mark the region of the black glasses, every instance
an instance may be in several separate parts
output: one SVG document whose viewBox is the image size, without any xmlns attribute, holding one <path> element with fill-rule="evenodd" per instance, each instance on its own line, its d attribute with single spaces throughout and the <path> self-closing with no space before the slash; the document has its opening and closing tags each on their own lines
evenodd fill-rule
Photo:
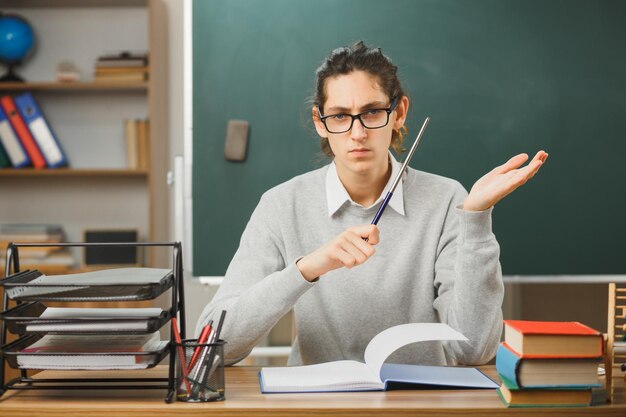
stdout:
<svg viewBox="0 0 626 417">
<path fill-rule="evenodd" d="M 323 123 L 327 131 L 335 134 L 348 132 L 352 128 L 355 118 L 360 121 L 364 128 L 371 129 L 376 129 L 381 128 L 387 125 L 389 120 L 389 115 L 394 111 L 398 104 L 400 97 L 395 97 L 388 108 L 376 109 L 371 109 L 355 115 L 349 114 L 337 114 L 325 116 L 321 115 L 321 109 L 318 107 L 321 122 Z"/>
</svg>

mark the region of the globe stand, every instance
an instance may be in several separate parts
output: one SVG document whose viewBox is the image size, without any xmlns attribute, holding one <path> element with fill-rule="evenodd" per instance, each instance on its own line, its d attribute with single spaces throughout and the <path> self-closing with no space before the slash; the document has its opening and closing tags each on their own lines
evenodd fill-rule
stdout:
<svg viewBox="0 0 626 417">
<path fill-rule="evenodd" d="M 25 80 L 14 72 L 15 65 L 8 65 L 8 69 L 7 73 L 0 77 L 0 82 L 25 82 Z"/>
</svg>

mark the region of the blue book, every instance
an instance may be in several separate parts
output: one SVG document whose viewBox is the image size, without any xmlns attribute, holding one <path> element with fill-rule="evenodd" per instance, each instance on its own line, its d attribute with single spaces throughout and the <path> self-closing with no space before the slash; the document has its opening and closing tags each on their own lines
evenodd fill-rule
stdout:
<svg viewBox="0 0 626 417">
<path fill-rule="evenodd" d="M 16 133 L 10 123 L 10 122 L 1 105 L 0 107 L 0 141 L 11 163 L 14 168 L 19 168 L 30 165 L 31 163 L 30 159 Z"/>
<path fill-rule="evenodd" d="M 31 93 L 25 93 L 14 97 L 14 102 L 37 144 L 46 161 L 48 167 L 53 168 L 68 165 L 67 157 L 49 124 L 44 117 L 42 112 Z"/>
<path fill-rule="evenodd" d="M 511 390 L 516 390 L 528 388 L 541 389 L 587 389 L 601 385 L 597 375 L 597 368 L 602 358 L 524 358 L 508 347 L 505 343 L 501 343 L 496 355 L 496 369 L 504 385 Z"/>
</svg>

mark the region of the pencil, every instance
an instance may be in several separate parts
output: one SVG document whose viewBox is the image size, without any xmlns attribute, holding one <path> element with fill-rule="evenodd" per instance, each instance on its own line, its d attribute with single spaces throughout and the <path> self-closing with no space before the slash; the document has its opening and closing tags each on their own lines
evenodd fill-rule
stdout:
<svg viewBox="0 0 626 417">
<path fill-rule="evenodd" d="M 172 321 L 172 327 L 175 340 L 178 346 L 177 349 L 181 368 L 182 378 L 185 384 L 188 391 L 188 393 L 191 389 L 189 382 L 187 379 L 187 369 L 182 341 L 178 329 L 177 320 L 174 316 L 171 321 Z"/>
</svg>

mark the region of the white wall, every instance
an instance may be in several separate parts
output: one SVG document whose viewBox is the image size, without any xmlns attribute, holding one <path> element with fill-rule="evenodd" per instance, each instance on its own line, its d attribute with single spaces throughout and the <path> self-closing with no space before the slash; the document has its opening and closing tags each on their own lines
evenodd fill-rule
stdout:
<svg viewBox="0 0 626 417">
<path fill-rule="evenodd" d="M 169 123 L 170 153 L 169 170 L 174 171 L 174 158 L 178 155 L 184 155 L 184 145 L 183 136 L 185 127 L 183 116 L 184 99 L 183 94 L 184 88 L 183 79 L 184 73 L 183 40 L 184 0 L 162 0 L 167 9 L 169 32 L 169 42 L 168 46 L 169 56 L 169 77 L 168 81 L 169 91 Z M 201 311 L 214 294 L 214 289 L 200 284 L 197 279 L 190 278 L 189 274 L 186 274 L 185 285 L 185 301 L 187 316 L 187 323 L 188 333 L 192 332 Z M 175 240 L 175 230 L 174 189 L 170 188 L 170 216 L 170 238 Z M 192 250 L 190 248 L 183 246 L 183 252 Z M 185 265 L 189 272 L 191 265 Z"/>
</svg>

